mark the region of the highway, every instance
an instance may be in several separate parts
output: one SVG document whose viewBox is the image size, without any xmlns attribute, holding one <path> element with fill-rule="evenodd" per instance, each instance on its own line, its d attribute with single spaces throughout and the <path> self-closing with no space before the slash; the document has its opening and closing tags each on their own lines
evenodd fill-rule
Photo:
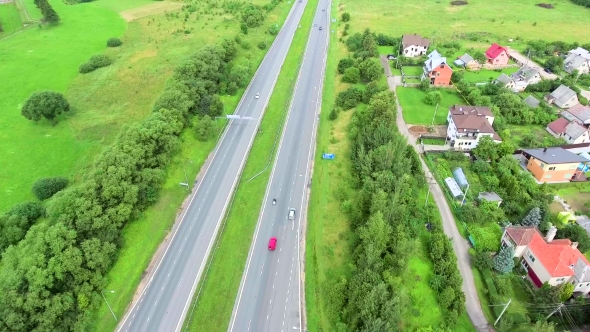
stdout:
<svg viewBox="0 0 590 332">
<path fill-rule="evenodd" d="M 228 332 L 292 331 L 302 329 L 300 273 L 301 269 L 300 254 L 301 219 L 306 217 L 306 196 L 310 182 L 309 173 L 314 150 L 316 128 L 321 106 L 321 97 L 327 54 L 327 50 L 330 31 L 330 1 L 320 0 L 314 18 L 314 25 L 311 30 L 285 125 L 254 235 L 229 325 Z M 278 239 L 276 250 L 271 252 L 267 247 L 271 236 Z M 294 220 L 288 220 L 288 212 L 290 208 L 296 208 L 296 216 Z M 273 197 L 277 199 L 276 205 L 272 204 Z"/>
<path fill-rule="evenodd" d="M 293 6 L 281 30 L 274 41 L 245 92 L 234 114 L 241 118 L 230 120 L 214 151 L 209 164 L 191 195 L 189 204 L 181 216 L 180 223 L 172 235 L 161 259 L 157 264 L 155 271 L 136 301 L 132 305 L 118 327 L 116 331 L 179 331 L 187 314 L 196 287 L 202 275 L 222 220 L 232 196 L 280 71 L 303 13 L 307 1 L 294 1 Z M 256 93 L 260 93 L 260 99 L 255 98 Z"/>
</svg>

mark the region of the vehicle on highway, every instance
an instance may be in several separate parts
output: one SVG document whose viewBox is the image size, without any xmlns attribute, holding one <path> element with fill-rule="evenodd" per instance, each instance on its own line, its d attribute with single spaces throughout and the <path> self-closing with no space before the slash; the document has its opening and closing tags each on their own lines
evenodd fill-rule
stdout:
<svg viewBox="0 0 590 332">
<path fill-rule="evenodd" d="M 292 209 L 289 209 L 288 218 L 290 220 L 294 220 L 295 216 L 295 214 L 296 210 L 294 208 L 290 208 Z"/>
<path fill-rule="evenodd" d="M 276 249 L 277 239 L 275 237 L 271 237 L 269 241 L 268 248 L 270 251 L 274 251 Z"/>
<path fill-rule="evenodd" d="M 256 92 L 255 99 L 259 99 L 260 97 L 260 93 L 258 92 L 257 94 Z"/>
<path fill-rule="evenodd" d="M 322 30 L 322 27 L 320 25 L 319 30 Z"/>
<path fill-rule="evenodd" d="M 276 203 L 276 199 L 273 199 L 272 204 L 275 205 Z"/>
</svg>

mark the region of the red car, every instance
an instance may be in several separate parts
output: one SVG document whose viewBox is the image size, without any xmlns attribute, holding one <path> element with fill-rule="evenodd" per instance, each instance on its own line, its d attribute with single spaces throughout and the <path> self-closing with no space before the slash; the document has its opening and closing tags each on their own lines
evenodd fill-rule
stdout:
<svg viewBox="0 0 590 332">
<path fill-rule="evenodd" d="M 268 248 L 270 251 L 274 251 L 276 249 L 277 239 L 275 237 L 271 237 L 269 241 Z"/>
</svg>

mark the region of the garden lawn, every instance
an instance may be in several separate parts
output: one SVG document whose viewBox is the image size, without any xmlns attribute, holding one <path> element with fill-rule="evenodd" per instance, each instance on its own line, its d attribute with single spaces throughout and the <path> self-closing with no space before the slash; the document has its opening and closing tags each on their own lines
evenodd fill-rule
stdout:
<svg viewBox="0 0 590 332">
<path fill-rule="evenodd" d="M 403 87 L 398 87 L 396 90 L 399 101 L 403 111 L 403 117 L 406 123 L 420 125 L 431 125 L 436 106 L 434 105 L 427 105 L 422 101 L 427 93 L 417 88 Z M 446 124 L 446 118 L 448 114 L 448 108 L 455 104 L 462 104 L 464 103 L 460 96 L 456 93 L 454 89 L 451 88 L 447 89 L 438 89 L 442 96 L 442 100 L 438 107 L 434 121 L 434 125 L 442 125 Z"/>
<path fill-rule="evenodd" d="M 499 0 L 495 1 L 477 0 L 469 0 L 466 6 L 451 6 L 450 1 L 426 0 L 417 2 L 402 0 L 341 0 L 339 5 L 351 14 L 350 28 L 352 33 L 369 28 L 378 33 L 384 33 L 398 37 L 403 34 L 418 33 L 441 42 L 451 41 L 453 35 L 475 32 L 488 33 L 493 35 L 485 38 L 490 42 L 508 43 L 508 39 L 523 38 L 529 40 L 543 39 L 549 41 L 577 42 L 581 44 L 590 42 L 590 36 L 587 32 L 587 28 L 590 23 L 590 10 L 566 0 L 553 1 L 554 9 L 547 9 L 536 6 L 539 0 Z M 436 18 L 432 17 L 429 13 L 436 13 Z"/>
<path fill-rule="evenodd" d="M 520 68 L 516 67 L 512 67 L 510 68 L 506 68 L 499 72 L 498 71 L 490 70 L 483 69 L 478 71 L 464 71 L 463 80 L 468 83 L 486 83 L 494 80 L 503 73 L 509 75 L 515 72 Z"/>
<path fill-rule="evenodd" d="M 404 73 L 404 75 L 409 76 L 421 76 L 423 73 L 423 67 L 421 66 L 403 66 L 402 69 Z"/>
<path fill-rule="evenodd" d="M 16 7 L 12 2 L 8 4 L 0 5 L 0 24 L 3 31 L 0 34 L 0 38 L 17 30 L 21 28 L 22 24 L 19 13 Z"/>
<path fill-rule="evenodd" d="M 545 126 L 537 125 L 506 125 L 510 133 L 510 140 L 515 144 L 517 148 L 530 148 L 530 146 L 525 146 L 523 139 L 524 135 L 528 135 L 533 134 L 538 142 L 543 142 L 542 145 L 551 146 L 555 145 L 555 139 L 552 135 L 548 133 Z"/>
<path fill-rule="evenodd" d="M 561 184 L 555 187 L 558 188 L 555 194 L 561 197 L 571 206 L 574 211 L 583 214 L 590 214 L 590 206 L 586 206 L 590 200 L 590 184 L 586 182 L 581 183 L 575 183 Z M 560 204 L 560 211 L 563 211 Z"/>
</svg>

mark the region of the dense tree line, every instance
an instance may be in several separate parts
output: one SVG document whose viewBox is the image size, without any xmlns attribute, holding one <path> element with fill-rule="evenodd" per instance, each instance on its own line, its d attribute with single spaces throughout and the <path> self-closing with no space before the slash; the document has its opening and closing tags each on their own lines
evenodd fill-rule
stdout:
<svg viewBox="0 0 590 332">
<path fill-rule="evenodd" d="M 570 0 L 574 3 L 578 5 L 579 5 L 590 8 L 590 0 Z"/>
<path fill-rule="evenodd" d="M 40 9 L 42 16 L 42 21 L 48 23 L 54 24 L 59 22 L 60 19 L 58 15 L 48 2 L 48 0 L 34 0 L 36 7 Z"/>
<path fill-rule="evenodd" d="M 222 46 L 206 46 L 183 62 L 177 69 L 151 114 L 141 123 L 130 126 L 121 133 L 115 143 L 96 158 L 92 169 L 80 184 L 59 192 L 48 207 L 48 221 L 32 226 L 22 240 L 5 251 L 0 269 L 0 331 L 87 331 L 87 319 L 100 303 L 100 291 L 105 285 L 105 275 L 110 268 L 121 244 L 121 231 L 127 222 L 137 218 L 146 207 L 155 202 L 165 177 L 165 169 L 179 145 L 179 136 L 182 130 L 191 123 L 191 117 L 196 114 L 219 114 L 222 107 L 216 94 L 220 92 L 222 80 L 231 76 L 231 62 L 236 54 L 231 52 L 233 42 L 224 42 Z"/>
<path fill-rule="evenodd" d="M 7 212 L 0 216 L 0 256 L 11 245 L 18 243 L 25 235 L 28 230 L 34 222 L 45 214 L 45 210 L 39 202 L 26 202 L 15 205 Z"/>
</svg>

